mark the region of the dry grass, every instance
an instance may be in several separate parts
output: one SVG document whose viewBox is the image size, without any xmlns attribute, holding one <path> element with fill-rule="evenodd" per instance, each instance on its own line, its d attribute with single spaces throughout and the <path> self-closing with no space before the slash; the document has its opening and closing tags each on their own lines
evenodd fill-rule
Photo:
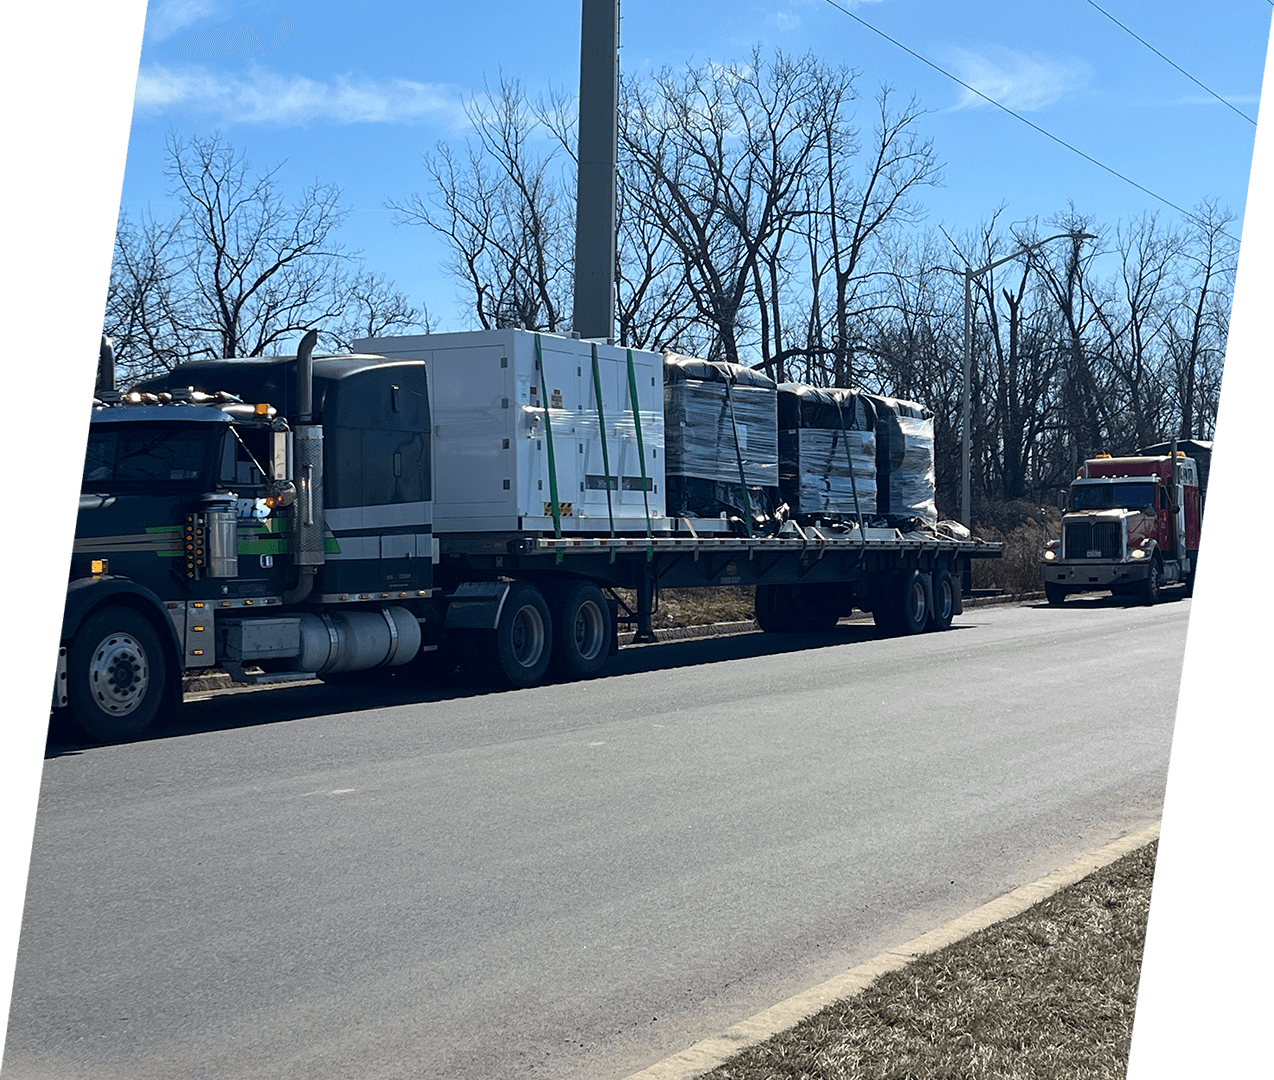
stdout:
<svg viewBox="0 0 1274 1080">
<path fill-rule="evenodd" d="M 706 1075 L 704 1080 L 1048 1080 L 1123 1080 L 1126 1070 L 1157 845 L 1151 843 L 1019 915 L 880 978 L 859 996 L 832 1004 L 798 1026 L 740 1054 Z"/>
<path fill-rule="evenodd" d="M 661 590 L 657 609 L 652 620 L 653 628 L 660 629 L 704 625 L 721 622 L 744 621 L 754 619 L 754 587 L 732 586 L 713 587 Z M 635 595 L 628 590 L 615 590 L 622 600 L 635 610 Z"/>
<path fill-rule="evenodd" d="M 997 523 L 988 522 L 975 524 L 972 531 L 976 537 L 1005 545 L 1003 556 L 998 559 L 975 559 L 972 563 L 972 578 L 974 589 L 997 589 L 1011 596 L 1042 592 L 1043 587 L 1040 566 L 1040 558 L 1046 542 L 1060 537 L 1060 514 L 1056 509 L 1033 507 L 1033 512 L 1014 520 L 1016 514 L 987 514 L 987 518 L 998 519 Z"/>
</svg>

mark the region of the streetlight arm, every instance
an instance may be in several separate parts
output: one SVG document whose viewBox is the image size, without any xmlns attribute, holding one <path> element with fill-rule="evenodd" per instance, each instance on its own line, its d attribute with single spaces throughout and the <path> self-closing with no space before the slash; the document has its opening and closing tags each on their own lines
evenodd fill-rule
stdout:
<svg viewBox="0 0 1274 1080">
<path fill-rule="evenodd" d="M 967 268 L 962 272 L 970 279 L 981 275 L 1040 247 L 1055 240 L 1066 238 L 1075 239 L 1095 239 L 1096 237 L 1092 234 L 1081 233 L 1077 234 L 1068 232 L 1052 236 L 1023 246 L 1002 258 L 976 270 Z"/>
</svg>

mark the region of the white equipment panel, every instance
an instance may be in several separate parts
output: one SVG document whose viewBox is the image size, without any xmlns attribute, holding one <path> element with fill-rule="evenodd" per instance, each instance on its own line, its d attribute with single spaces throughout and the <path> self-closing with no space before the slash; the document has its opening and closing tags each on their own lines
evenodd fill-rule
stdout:
<svg viewBox="0 0 1274 1080">
<path fill-rule="evenodd" d="M 615 532 L 645 532 L 648 513 L 652 530 L 668 531 L 664 497 L 663 362 L 659 354 L 632 349 L 633 379 L 636 385 L 641 439 L 645 457 L 645 490 L 631 399 L 627 349 L 597 344 L 598 380 L 593 379 L 592 342 L 507 328 L 500 330 L 362 339 L 353 343 L 356 351 L 392 358 L 425 360 L 433 426 L 434 532 L 554 532 L 548 438 L 550 426 L 561 532 L 606 536 L 613 517 Z M 596 397 L 599 384 L 602 404 L 600 415 Z M 603 437 L 610 467 L 603 458 Z"/>
</svg>

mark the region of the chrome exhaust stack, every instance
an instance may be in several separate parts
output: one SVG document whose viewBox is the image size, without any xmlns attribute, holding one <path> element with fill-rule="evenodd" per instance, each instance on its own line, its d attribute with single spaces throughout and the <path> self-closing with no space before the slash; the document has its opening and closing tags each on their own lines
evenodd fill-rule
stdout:
<svg viewBox="0 0 1274 1080">
<path fill-rule="evenodd" d="M 294 430 L 295 483 L 297 494 L 294 510 L 295 531 L 294 560 L 301 574 L 296 587 L 285 596 L 286 603 L 299 603 L 312 591 L 316 569 L 324 563 L 323 448 L 323 427 L 313 422 L 313 351 L 317 341 L 317 331 L 312 329 L 305 334 L 298 349 L 296 372 L 297 423 Z"/>
</svg>

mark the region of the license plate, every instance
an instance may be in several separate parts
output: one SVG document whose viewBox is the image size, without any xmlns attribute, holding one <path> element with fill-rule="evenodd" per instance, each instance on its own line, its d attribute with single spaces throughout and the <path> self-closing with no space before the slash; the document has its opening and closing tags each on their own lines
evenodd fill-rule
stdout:
<svg viewBox="0 0 1274 1080">
<path fill-rule="evenodd" d="M 1101 551 L 1097 549 L 1089 549 L 1087 552 L 1087 558 L 1101 558 Z"/>
</svg>

